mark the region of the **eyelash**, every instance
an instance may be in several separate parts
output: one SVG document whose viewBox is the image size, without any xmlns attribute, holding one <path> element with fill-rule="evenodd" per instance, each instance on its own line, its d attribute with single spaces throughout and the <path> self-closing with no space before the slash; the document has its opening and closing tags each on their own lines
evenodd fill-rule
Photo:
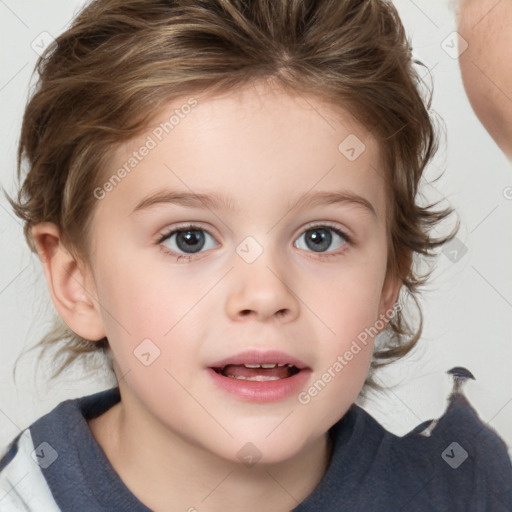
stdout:
<svg viewBox="0 0 512 512">
<path fill-rule="evenodd" d="M 156 242 L 164 253 L 176 257 L 176 253 L 168 249 L 161 244 L 175 234 L 184 231 L 192 230 L 203 231 L 213 238 L 215 237 L 205 228 L 192 224 L 181 226 L 160 234 L 160 238 Z M 345 246 L 349 246 L 354 245 L 353 239 L 342 230 L 327 223 L 315 224 L 307 226 L 301 234 L 316 228 L 328 228 L 345 240 Z M 326 259 L 332 257 L 338 257 L 344 255 L 346 248 L 340 250 L 343 252 L 331 253 L 316 253 L 320 259 Z M 188 261 L 192 260 L 197 255 L 202 253 L 197 253 L 193 254 L 178 254 L 177 261 L 181 259 Z"/>
</svg>

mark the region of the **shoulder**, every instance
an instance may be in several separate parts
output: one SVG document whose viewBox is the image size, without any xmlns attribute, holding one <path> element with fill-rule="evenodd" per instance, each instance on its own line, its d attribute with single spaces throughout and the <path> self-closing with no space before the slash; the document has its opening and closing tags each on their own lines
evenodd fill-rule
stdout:
<svg viewBox="0 0 512 512">
<path fill-rule="evenodd" d="M 457 393 L 450 396 L 448 406 L 444 414 L 438 419 L 425 422 L 419 425 L 408 434 L 396 440 L 392 451 L 391 466 L 407 482 L 407 475 L 415 474 L 419 477 L 417 481 L 410 484 L 411 492 L 417 492 L 415 500 L 428 499 L 438 507 L 442 507 L 449 503 L 453 510 L 477 511 L 482 510 L 490 511 L 512 510 L 512 466 L 510 452 L 504 441 L 489 425 L 485 424 L 463 394 Z"/>
<path fill-rule="evenodd" d="M 494 469 L 507 473 L 512 472 L 512 467 L 510 463 L 510 452 L 505 442 L 491 426 L 483 422 L 476 411 L 463 394 L 452 394 L 449 399 L 449 404 L 444 414 L 438 420 L 432 420 L 422 423 L 401 439 L 404 443 L 408 440 L 424 445 L 428 444 L 433 448 L 443 448 L 441 458 L 447 462 L 449 467 L 460 466 L 467 460 L 478 464 L 480 469 L 490 471 Z M 450 461 L 453 451 L 456 461 Z M 449 444 L 445 446 L 447 440 L 451 440 Z"/>
<path fill-rule="evenodd" d="M 38 512 L 56 512 L 60 510 L 57 499 L 62 482 L 66 481 L 76 469 L 77 463 L 76 453 L 77 447 L 85 442 L 90 435 L 85 418 L 100 414 L 119 400 L 118 389 L 104 391 L 88 396 L 62 402 L 51 411 L 38 419 L 29 427 L 21 432 L 10 445 L 0 461 L 0 511 L 5 512 L 23 511 Z"/>
<path fill-rule="evenodd" d="M 296 511 L 316 511 L 321 503 L 324 510 L 337 510 L 340 502 L 354 512 L 364 511 L 413 510 L 417 512 L 447 511 L 454 512 L 507 512 L 512 510 L 512 465 L 508 448 L 500 436 L 481 420 L 474 409 L 462 394 L 450 396 L 448 406 L 440 418 L 422 423 L 403 437 L 390 433 L 362 408 L 354 404 L 343 418 L 329 430 L 333 445 L 333 452 L 327 472 L 317 489 Z"/>
<path fill-rule="evenodd" d="M 45 456 L 44 447 L 40 448 L 39 452 L 35 449 L 29 429 L 25 429 L 10 445 L 7 452 L 0 461 L 0 509 L 4 512 L 19 512 L 23 511 L 38 512 L 58 512 L 59 509 L 56 504 L 38 463 Z"/>
</svg>

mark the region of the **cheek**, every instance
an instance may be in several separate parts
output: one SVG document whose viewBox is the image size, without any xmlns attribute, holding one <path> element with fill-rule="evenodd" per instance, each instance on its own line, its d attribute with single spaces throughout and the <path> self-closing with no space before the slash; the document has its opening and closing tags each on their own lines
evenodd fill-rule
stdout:
<svg viewBox="0 0 512 512">
<path fill-rule="evenodd" d="M 376 248 L 373 254 L 369 251 L 369 255 L 361 257 L 345 266 L 340 265 L 339 269 L 326 277 L 321 286 L 316 288 L 317 303 L 322 304 L 322 310 L 329 319 L 346 333 L 354 334 L 353 329 L 362 328 L 375 321 L 378 315 L 381 296 L 386 270 L 386 257 L 384 251 Z M 338 331 L 338 335 L 343 333 Z"/>
<path fill-rule="evenodd" d="M 321 399 L 327 406 L 330 401 L 338 404 L 339 408 L 333 411 L 334 417 L 336 412 L 344 412 L 360 391 L 367 376 L 373 353 L 375 338 L 383 325 L 379 318 L 379 307 L 383 276 L 377 272 L 369 272 L 357 274 L 357 280 L 351 281 L 352 286 L 347 288 L 333 300 L 325 300 L 324 318 L 331 328 L 322 338 L 319 350 L 322 354 L 316 378 L 329 386 L 329 391 Z"/>
<path fill-rule="evenodd" d="M 365 380 L 372 357 L 375 338 L 386 324 L 379 318 L 379 309 L 386 268 L 385 258 L 375 257 L 362 258 L 359 264 L 340 272 L 337 278 L 331 281 L 323 294 L 318 293 L 318 302 L 322 305 L 319 315 L 324 325 L 317 333 L 323 333 L 319 338 L 321 342 L 321 373 L 330 372 L 336 375 L 334 388 L 350 396 L 356 396 Z M 380 254 L 377 250 L 372 254 Z"/>
<path fill-rule="evenodd" d="M 104 310 L 106 325 L 122 327 L 127 331 L 144 335 L 161 335 L 172 327 L 191 307 L 190 303 L 194 298 L 197 303 L 201 291 L 195 281 L 178 277 L 178 272 L 158 263 L 161 255 L 148 261 L 135 255 L 131 256 L 116 257 L 115 250 L 111 251 L 105 250 L 98 264 L 98 298 Z M 154 252 L 159 252 L 155 247 Z"/>
<path fill-rule="evenodd" d="M 97 287 L 103 320 L 114 357 L 124 373 L 134 365 L 137 370 L 140 365 L 136 358 L 139 352 L 158 355 L 154 368 L 165 361 L 169 362 L 173 357 L 187 357 L 188 351 L 193 355 L 194 348 L 193 337 L 202 338 L 203 323 L 197 321 L 198 316 L 206 317 L 208 312 L 204 310 L 209 300 L 203 301 L 212 287 L 219 279 L 219 275 L 199 276 L 195 273 L 187 272 L 175 266 L 167 266 L 160 256 L 156 258 L 161 264 L 153 261 L 149 264 L 135 257 L 127 258 L 105 258 L 98 262 L 99 287 Z"/>
</svg>

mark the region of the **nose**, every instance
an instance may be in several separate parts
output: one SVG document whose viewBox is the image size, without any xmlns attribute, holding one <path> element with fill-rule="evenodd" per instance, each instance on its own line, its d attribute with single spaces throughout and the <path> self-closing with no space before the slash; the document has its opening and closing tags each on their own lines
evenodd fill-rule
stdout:
<svg viewBox="0 0 512 512">
<path fill-rule="evenodd" d="M 256 320 L 261 322 L 275 319 L 286 323 L 295 320 L 299 313 L 300 301 L 293 288 L 289 271 L 282 271 L 275 258 L 266 257 L 264 252 L 256 261 L 249 263 L 241 260 L 236 263 L 235 268 L 230 274 L 230 291 L 226 304 L 227 316 L 236 321 L 245 321 Z"/>
</svg>

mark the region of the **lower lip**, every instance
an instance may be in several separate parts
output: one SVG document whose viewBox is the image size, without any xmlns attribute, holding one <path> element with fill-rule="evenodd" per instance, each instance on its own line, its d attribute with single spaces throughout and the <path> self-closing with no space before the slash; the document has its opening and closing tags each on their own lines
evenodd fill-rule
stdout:
<svg viewBox="0 0 512 512">
<path fill-rule="evenodd" d="M 211 368 L 206 369 L 211 377 L 215 385 L 227 392 L 245 400 L 255 402 L 269 402 L 282 400 L 298 393 L 305 385 L 310 376 L 311 370 L 305 369 L 290 377 L 278 380 L 260 381 L 254 381 L 242 380 L 223 376 Z"/>
</svg>

